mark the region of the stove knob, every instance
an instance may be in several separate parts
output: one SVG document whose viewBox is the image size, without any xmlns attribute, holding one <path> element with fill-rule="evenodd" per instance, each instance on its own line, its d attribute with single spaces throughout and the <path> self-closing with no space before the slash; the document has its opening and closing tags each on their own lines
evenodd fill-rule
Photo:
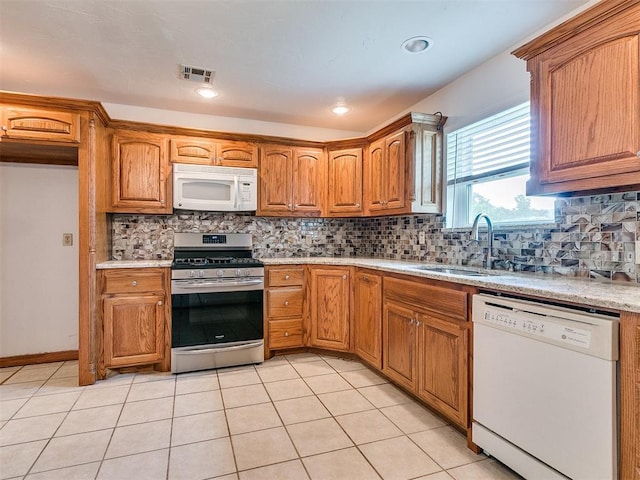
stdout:
<svg viewBox="0 0 640 480">
<path fill-rule="evenodd" d="M 195 271 L 189 271 L 189 276 L 191 277 L 195 277 Z"/>
<path fill-rule="evenodd" d="M 204 278 L 205 274 L 205 271 L 204 270 L 200 270 L 199 272 L 199 276 L 200 278 Z"/>
<path fill-rule="evenodd" d="M 244 272 L 244 276 L 250 276 L 250 272 L 251 273 L 249 269 L 245 269 Z"/>
<path fill-rule="evenodd" d="M 239 276 L 237 277 L 241 276 L 242 272 L 240 269 L 236 269 L 236 273 L 235 271 L 236 276 Z"/>
<path fill-rule="evenodd" d="M 222 269 L 218 269 L 220 270 L 217 270 L 217 276 L 222 277 L 224 273 Z"/>
</svg>

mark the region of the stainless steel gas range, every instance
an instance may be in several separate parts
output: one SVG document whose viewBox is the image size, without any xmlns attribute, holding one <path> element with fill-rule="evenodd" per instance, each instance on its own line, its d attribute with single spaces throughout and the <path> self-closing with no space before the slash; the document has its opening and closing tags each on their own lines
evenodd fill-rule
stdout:
<svg viewBox="0 0 640 480">
<path fill-rule="evenodd" d="M 264 267 L 260 261 L 252 258 L 252 240 L 250 234 L 222 234 L 176 233 L 174 240 L 174 261 L 172 267 L 172 345 L 171 372 L 177 373 L 261 362 L 264 360 L 263 309 Z"/>
</svg>

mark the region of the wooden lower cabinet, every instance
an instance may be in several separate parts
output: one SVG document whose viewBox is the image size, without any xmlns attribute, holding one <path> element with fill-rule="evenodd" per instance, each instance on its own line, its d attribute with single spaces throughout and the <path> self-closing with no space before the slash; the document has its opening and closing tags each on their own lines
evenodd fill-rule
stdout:
<svg viewBox="0 0 640 480">
<path fill-rule="evenodd" d="M 384 303 L 383 332 L 383 346 L 384 358 L 382 371 L 390 378 L 411 391 L 415 391 L 418 383 L 418 354 L 416 314 L 413 310 L 399 303 L 389 301 Z"/>
<path fill-rule="evenodd" d="M 467 404 L 468 388 L 468 362 L 467 357 L 469 337 L 469 330 L 466 325 L 444 318 L 438 318 L 432 315 L 419 314 L 417 318 L 419 354 L 420 363 L 418 385 L 418 395 L 431 405 L 461 425 L 466 426 L 468 417 Z"/>
<path fill-rule="evenodd" d="M 620 323 L 620 455 L 619 479 L 640 480 L 640 313 L 622 312 Z"/>
<path fill-rule="evenodd" d="M 469 288 L 443 282 L 419 282 L 386 275 L 384 281 L 383 360 L 383 372 L 400 385 L 419 396 L 422 400 L 463 428 L 468 428 L 469 343 L 470 326 L 468 316 L 469 295 L 473 292 Z"/>
<path fill-rule="evenodd" d="M 362 359 L 377 369 L 382 369 L 382 276 L 371 272 L 359 270 L 354 275 L 354 352 Z"/>
<path fill-rule="evenodd" d="M 310 287 L 311 291 L 310 306 L 310 346 L 342 351 L 349 351 L 350 330 L 349 326 L 350 314 L 350 267 L 310 267 Z"/>
<path fill-rule="evenodd" d="M 274 350 L 302 347 L 305 343 L 304 320 L 304 267 L 293 265 L 285 266 L 268 266 L 265 271 L 266 286 L 265 293 L 265 358 L 269 358 Z"/>
<path fill-rule="evenodd" d="M 167 372 L 170 368 L 170 292 L 169 287 L 170 270 L 163 268 L 137 268 L 132 269 L 99 270 L 99 282 L 101 294 L 101 304 L 103 357 L 99 360 L 99 376 L 103 377 L 105 368 L 127 367 L 140 365 L 157 364 L 157 369 Z"/>
</svg>

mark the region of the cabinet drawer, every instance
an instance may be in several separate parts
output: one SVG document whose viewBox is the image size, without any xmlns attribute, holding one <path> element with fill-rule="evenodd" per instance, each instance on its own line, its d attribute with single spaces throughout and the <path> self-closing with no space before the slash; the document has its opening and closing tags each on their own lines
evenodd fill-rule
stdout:
<svg viewBox="0 0 640 480">
<path fill-rule="evenodd" d="M 148 292 L 164 291 L 164 276 L 163 272 L 153 271 L 137 271 L 133 272 L 128 269 L 120 269 L 116 270 L 107 270 L 103 272 L 103 293 L 110 294 Z"/>
<path fill-rule="evenodd" d="M 452 289 L 417 283 L 412 281 L 407 281 L 394 278 L 385 278 L 384 285 L 384 294 L 385 298 L 391 298 L 412 306 L 420 310 L 432 311 L 462 321 L 467 321 L 467 293 L 465 292 Z"/>
<path fill-rule="evenodd" d="M 303 285 L 304 275 L 304 271 L 303 267 L 287 267 L 289 268 L 275 269 L 270 268 L 268 271 L 268 286 L 299 286 Z"/>
<path fill-rule="evenodd" d="M 291 320 L 269 320 L 269 329 L 268 348 L 274 348 L 295 347 L 302 346 L 302 319 L 295 319 Z"/>
<path fill-rule="evenodd" d="M 281 288 L 269 290 L 267 292 L 268 315 L 270 318 L 279 317 L 302 316 L 303 292 L 302 287 L 292 287 L 290 288 Z"/>
</svg>

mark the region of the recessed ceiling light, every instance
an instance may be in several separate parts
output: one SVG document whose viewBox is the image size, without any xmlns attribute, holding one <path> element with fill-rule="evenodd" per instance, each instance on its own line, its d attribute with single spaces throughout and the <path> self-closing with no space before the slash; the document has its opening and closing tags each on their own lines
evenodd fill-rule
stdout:
<svg viewBox="0 0 640 480">
<path fill-rule="evenodd" d="M 338 104 L 332 108 L 332 112 L 337 115 L 343 115 L 349 112 L 350 108 L 346 105 L 342 104 Z"/>
<path fill-rule="evenodd" d="M 208 99 L 213 98 L 218 96 L 218 92 L 209 87 L 200 87 L 195 89 L 196 93 L 201 96 Z"/>
<path fill-rule="evenodd" d="M 424 36 L 419 36 L 410 38 L 403 42 L 401 47 L 404 52 L 415 54 L 417 53 L 421 53 L 431 48 L 433 44 L 433 40 L 428 37 Z"/>
</svg>

